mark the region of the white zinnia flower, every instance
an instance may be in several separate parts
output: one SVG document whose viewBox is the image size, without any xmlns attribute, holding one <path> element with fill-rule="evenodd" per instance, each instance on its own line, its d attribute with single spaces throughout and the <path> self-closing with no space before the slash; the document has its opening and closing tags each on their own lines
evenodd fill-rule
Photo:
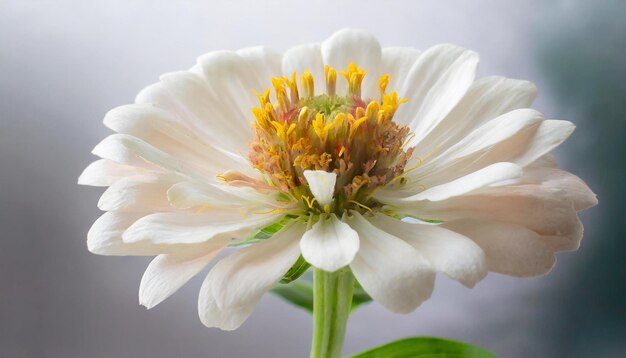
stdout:
<svg viewBox="0 0 626 358">
<path fill-rule="evenodd" d="M 575 130 L 572 122 L 544 119 L 541 113 L 529 108 L 537 91 L 532 83 L 500 77 L 475 78 L 478 54 L 453 45 L 439 45 L 423 51 L 407 48 L 382 48 L 374 37 L 362 31 L 341 30 L 322 43 L 298 46 L 281 55 L 262 47 L 207 53 L 190 70 L 166 74 L 138 94 L 135 103 L 114 109 L 105 116 L 104 124 L 116 132 L 97 145 L 92 153 L 103 158 L 91 164 L 80 177 L 79 184 L 109 187 L 97 204 L 106 213 L 95 222 L 88 235 L 88 250 L 102 255 L 157 255 L 145 272 L 140 287 L 140 302 L 149 308 L 163 301 L 213 260 L 227 246 L 241 242 L 261 228 L 280 221 L 283 228 L 273 236 L 238 249 L 214 265 L 201 287 L 198 310 L 203 324 L 229 330 L 240 326 L 260 299 L 302 255 L 313 266 L 332 272 L 348 265 L 361 286 L 376 301 L 393 312 L 410 312 L 430 296 L 437 270 L 471 288 L 490 271 L 521 277 L 545 274 L 554 265 L 556 251 L 578 249 L 583 230 L 576 212 L 597 204 L 595 196 L 579 178 L 559 168 L 548 154 Z M 399 220 L 406 217 L 416 218 L 411 223 Z"/>
</svg>

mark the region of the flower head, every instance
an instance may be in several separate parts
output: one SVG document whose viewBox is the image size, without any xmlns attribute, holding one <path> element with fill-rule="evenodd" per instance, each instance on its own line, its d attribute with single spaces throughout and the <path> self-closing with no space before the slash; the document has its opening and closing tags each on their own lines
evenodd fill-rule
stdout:
<svg viewBox="0 0 626 358">
<path fill-rule="evenodd" d="M 490 271 L 516 276 L 535 276 L 550 271 L 556 251 L 577 249 L 583 233 L 577 212 L 598 202 L 582 180 L 559 168 L 548 154 L 573 132 L 571 122 L 544 119 L 540 113 L 529 108 L 535 96 L 535 87 L 529 82 L 497 77 L 474 79 L 479 57 L 473 52 L 451 45 L 438 45 L 423 52 L 405 48 L 381 48 L 376 39 L 363 31 L 341 30 L 322 43 L 294 47 L 282 55 L 260 47 L 231 52 L 214 52 L 200 57 L 191 70 L 167 74 L 137 95 L 136 103 L 109 111 L 103 122 L 116 132 L 97 145 L 93 152 L 102 159 L 91 164 L 78 179 L 81 184 L 109 187 L 98 204 L 106 213 L 93 225 L 87 237 L 90 251 L 106 255 L 156 255 L 141 281 L 140 302 L 150 308 L 167 298 L 230 245 L 238 248 L 215 264 L 204 281 L 199 298 L 199 314 L 204 325 L 234 330 L 248 317 L 263 294 L 276 284 L 301 256 L 313 266 L 330 272 L 347 267 L 373 299 L 394 312 L 410 312 L 431 295 L 437 270 L 471 288 Z M 270 225 L 280 228 L 274 235 L 263 234 Z"/>
</svg>

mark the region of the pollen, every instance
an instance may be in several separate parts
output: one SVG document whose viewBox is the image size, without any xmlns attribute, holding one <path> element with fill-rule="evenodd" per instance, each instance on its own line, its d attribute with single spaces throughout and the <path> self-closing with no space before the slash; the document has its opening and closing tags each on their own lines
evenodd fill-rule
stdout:
<svg viewBox="0 0 626 358">
<path fill-rule="evenodd" d="M 362 88 L 367 71 L 352 63 L 342 72 L 326 65 L 324 73 L 324 92 L 320 91 L 316 94 L 316 86 L 311 72 L 305 71 L 300 77 L 296 74 L 271 79 L 276 102 L 270 100 L 271 91 L 267 89 L 262 94 L 255 92 L 260 106 L 252 108 L 254 137 L 250 146 L 249 159 L 254 168 L 264 174 L 266 180 L 264 184 L 230 175 L 221 175 L 222 180 L 241 185 L 249 184 L 257 188 L 273 188 L 285 193 L 284 197 L 299 202 L 303 210 L 321 212 L 355 210 L 361 212 L 377 210 L 381 206 L 372 197 L 374 190 L 401 176 L 414 149 L 405 147 L 410 135 L 408 127 L 395 123 L 393 117 L 399 106 L 405 102 L 396 92 L 386 93 L 391 76 L 382 74 L 378 82 L 379 97 L 375 99 L 362 97 Z M 313 197 L 303 174 L 304 170 L 321 170 L 337 173 L 333 206 L 320 207 Z M 337 73 L 348 84 L 346 93 L 337 93 Z"/>
</svg>

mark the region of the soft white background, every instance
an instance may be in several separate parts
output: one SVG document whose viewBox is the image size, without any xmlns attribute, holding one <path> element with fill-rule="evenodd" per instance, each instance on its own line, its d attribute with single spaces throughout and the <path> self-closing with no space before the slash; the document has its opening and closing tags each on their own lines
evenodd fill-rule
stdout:
<svg viewBox="0 0 626 358">
<path fill-rule="evenodd" d="M 581 1 L 277 1 L 0 1 L 0 352 L 1 357 L 308 357 L 311 317 L 272 296 L 266 296 L 250 319 L 238 330 L 230 333 L 203 327 L 197 316 L 196 303 L 201 277 L 195 279 L 159 307 L 148 311 L 138 305 L 137 290 L 147 258 L 94 256 L 85 249 L 86 230 L 100 214 L 95 205 L 102 190 L 75 185 L 77 176 L 93 158 L 88 152 L 109 133 L 100 122 L 107 109 L 130 102 L 142 87 L 156 81 L 160 73 L 189 68 L 198 56 L 209 51 L 263 44 L 281 51 L 299 43 L 320 41 L 343 26 L 368 29 L 386 46 L 426 47 L 446 41 L 474 49 L 481 54 L 481 75 L 497 74 L 536 82 L 541 92 L 535 106 L 549 117 L 571 119 L 580 129 L 558 153 L 564 166 L 589 181 L 596 193 L 607 193 L 610 181 L 584 162 L 597 160 L 592 149 L 608 143 L 587 129 L 585 111 L 596 103 L 571 100 L 569 86 L 586 87 L 609 64 L 623 70 L 612 75 L 623 79 L 624 45 L 624 3 L 616 1 L 585 2 Z M 549 276 L 533 279 L 517 279 L 491 274 L 472 290 L 439 276 L 433 297 L 411 315 L 393 315 L 374 303 L 363 307 L 350 319 L 345 353 L 353 353 L 391 340 L 418 335 L 438 336 L 473 342 L 506 357 L 619 357 L 626 351 L 624 301 L 613 302 L 604 295 L 624 294 L 624 262 L 591 259 L 609 244 L 609 252 L 623 252 L 624 245 L 597 229 L 606 210 L 601 206 L 582 215 L 588 232 L 580 252 L 559 254 L 559 264 Z M 607 289 L 584 285 L 598 283 L 596 276 L 580 281 L 580 275 L 596 269 L 589 262 L 616 268 Z M 626 95 L 618 82 L 618 92 L 603 92 L 602 98 Z M 605 82 L 594 83 L 590 94 L 605 90 Z M 587 54 L 590 62 L 573 62 L 567 59 Z M 618 117 L 623 106 L 609 113 Z"/>
</svg>

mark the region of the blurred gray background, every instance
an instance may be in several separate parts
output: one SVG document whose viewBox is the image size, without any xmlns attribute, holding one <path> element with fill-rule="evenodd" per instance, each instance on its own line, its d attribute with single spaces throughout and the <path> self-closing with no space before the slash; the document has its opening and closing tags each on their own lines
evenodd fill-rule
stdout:
<svg viewBox="0 0 626 358">
<path fill-rule="evenodd" d="M 560 254 L 557 266 L 549 276 L 532 279 L 518 279 L 492 274 L 471 291 L 441 276 L 432 298 L 411 315 L 393 315 L 374 303 L 360 309 L 349 322 L 345 353 L 352 353 L 392 340 L 415 335 L 441 336 L 475 343 L 506 357 L 626 357 L 626 246 L 624 213 L 626 165 L 626 1 L 346 1 L 118 1 L 0 1 L 0 288 L 0 357 L 308 357 L 312 321 L 306 313 L 268 295 L 241 329 L 230 333 L 203 327 L 197 316 L 196 302 L 202 274 L 157 308 L 147 311 L 138 305 L 138 284 L 149 258 L 95 256 L 86 251 L 86 231 L 100 214 L 96 206 L 101 189 L 76 186 L 76 178 L 93 158 L 88 152 L 109 133 L 100 122 L 107 110 L 132 101 L 141 87 L 156 81 L 160 73 L 191 67 L 196 57 L 207 51 L 265 44 L 281 51 L 299 43 L 320 41 L 341 27 L 364 28 L 374 33 L 384 46 L 397 45 L 424 48 L 440 42 L 453 42 L 481 53 L 481 75 L 496 74 L 535 81 L 541 91 L 535 106 L 551 118 L 570 119 L 579 129 L 557 153 L 562 166 L 584 178 L 599 196 L 601 205 L 582 214 L 587 233 L 579 252 Z"/>
</svg>

